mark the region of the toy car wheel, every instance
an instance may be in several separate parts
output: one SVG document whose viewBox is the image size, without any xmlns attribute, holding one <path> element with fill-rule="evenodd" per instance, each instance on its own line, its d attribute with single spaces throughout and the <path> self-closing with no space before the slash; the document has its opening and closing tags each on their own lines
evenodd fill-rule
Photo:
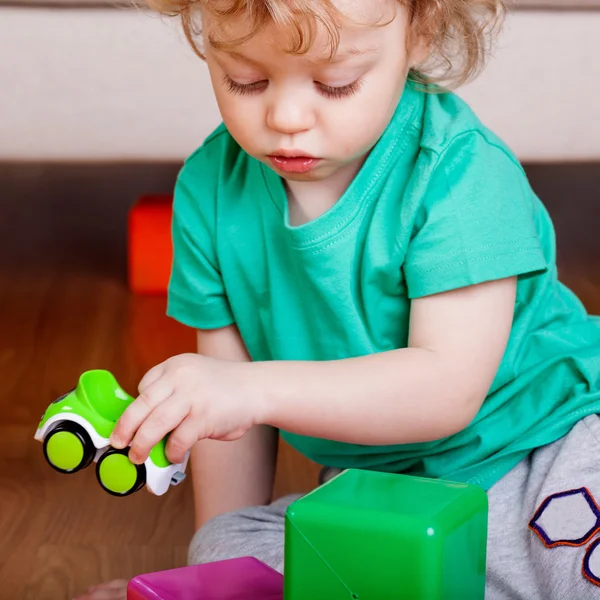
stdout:
<svg viewBox="0 0 600 600">
<path fill-rule="evenodd" d="M 105 491 L 115 496 L 123 497 L 134 493 L 143 487 L 146 482 L 146 469 L 144 465 L 137 465 L 131 462 L 128 456 L 128 448 L 124 449 L 117 449 L 111 448 L 101 456 L 97 463 L 96 470 L 96 475 L 99 482 Z"/>
<path fill-rule="evenodd" d="M 61 473 L 72 474 L 85 468 L 93 462 L 96 450 L 86 430 L 80 424 L 70 421 L 61 421 L 45 436 L 43 446 L 44 455 L 48 463 L 56 470 Z"/>
</svg>

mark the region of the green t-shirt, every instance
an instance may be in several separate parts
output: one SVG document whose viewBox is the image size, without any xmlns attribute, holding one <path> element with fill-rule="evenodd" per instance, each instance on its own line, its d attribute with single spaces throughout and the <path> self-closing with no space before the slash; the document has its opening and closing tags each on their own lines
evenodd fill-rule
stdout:
<svg viewBox="0 0 600 600">
<path fill-rule="evenodd" d="M 426 94 L 408 85 L 389 126 L 338 203 L 320 217 L 299 227 L 290 227 L 284 183 L 274 171 L 246 154 L 221 125 L 184 164 L 176 185 L 173 224 L 174 263 L 169 290 L 168 315 L 194 328 L 211 329 L 235 323 L 253 360 L 328 360 L 359 356 L 406 347 L 411 299 L 492 280 L 519 275 L 513 329 L 503 361 L 485 402 L 473 422 L 460 433 L 434 442 L 387 446 L 354 445 L 281 432 L 285 440 L 309 458 L 323 465 L 410 473 L 474 483 L 488 489 L 534 448 L 562 437 L 582 417 L 600 410 L 600 320 L 588 316 L 579 300 L 557 280 L 554 230 L 547 212 L 530 187 L 519 162 L 501 140 L 482 125 L 466 104 L 453 94 Z"/>
</svg>

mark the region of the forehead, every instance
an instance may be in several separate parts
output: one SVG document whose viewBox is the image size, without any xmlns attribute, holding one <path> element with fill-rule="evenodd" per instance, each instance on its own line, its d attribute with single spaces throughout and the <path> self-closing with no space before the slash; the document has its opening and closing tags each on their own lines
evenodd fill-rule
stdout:
<svg viewBox="0 0 600 600">
<path fill-rule="evenodd" d="M 371 26 L 382 21 L 388 20 L 393 17 L 394 12 L 397 8 L 398 0 L 333 0 L 332 4 L 338 12 L 358 24 L 364 26 Z"/>
<path fill-rule="evenodd" d="M 282 11 L 271 16 L 265 9 L 256 11 L 254 20 L 246 11 L 224 16 L 218 0 L 213 7 L 209 1 L 202 12 L 203 32 L 207 46 L 243 55 L 258 50 L 289 54 L 300 54 L 308 62 L 337 61 L 371 52 L 379 46 L 387 23 L 392 22 L 399 8 L 398 0 L 333 0 L 330 7 L 320 0 L 299 3 L 310 8 L 304 15 L 294 10 L 294 0 L 259 0 L 254 5 L 279 4 L 283 7 Z M 219 14 L 210 8 L 221 9 Z"/>
</svg>

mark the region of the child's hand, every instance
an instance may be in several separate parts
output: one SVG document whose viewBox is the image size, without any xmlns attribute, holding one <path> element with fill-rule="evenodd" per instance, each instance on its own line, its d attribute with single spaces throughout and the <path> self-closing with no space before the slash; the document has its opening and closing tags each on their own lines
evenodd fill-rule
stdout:
<svg viewBox="0 0 600 600">
<path fill-rule="evenodd" d="M 131 443 L 129 456 L 133 463 L 143 463 L 154 445 L 171 431 L 166 448 L 167 458 L 174 463 L 182 462 L 186 453 L 199 440 L 207 438 L 232 441 L 241 437 L 258 421 L 258 409 L 257 396 L 249 383 L 246 375 L 249 363 L 241 363 L 219 360 L 195 354 L 185 354 L 176 356 L 153 368 L 144 376 L 139 386 L 140 395 L 126 410 L 117 423 L 111 437 L 111 444 L 116 448 L 124 448 Z"/>
</svg>

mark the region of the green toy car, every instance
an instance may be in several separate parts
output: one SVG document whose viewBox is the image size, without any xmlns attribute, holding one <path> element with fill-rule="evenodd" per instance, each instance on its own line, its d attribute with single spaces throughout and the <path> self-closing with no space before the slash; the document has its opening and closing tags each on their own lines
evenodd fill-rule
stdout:
<svg viewBox="0 0 600 600">
<path fill-rule="evenodd" d="M 96 462 L 96 476 L 101 486 L 109 493 L 116 496 L 128 496 L 145 486 L 154 495 L 162 495 L 173 485 L 179 484 L 185 477 L 185 471 L 189 457 L 189 452 L 181 464 L 171 464 L 165 454 L 166 437 L 154 446 L 144 464 L 135 466 L 128 458 L 128 448 L 120 450 L 110 447 L 109 438 L 119 418 L 134 399 L 119 386 L 112 373 L 104 370 L 92 370 L 82 374 L 76 388 L 60 397 L 49 406 L 42 417 L 34 438 L 43 443 L 44 454 L 49 464 L 58 472 L 70 474 L 77 472 Z"/>
</svg>

